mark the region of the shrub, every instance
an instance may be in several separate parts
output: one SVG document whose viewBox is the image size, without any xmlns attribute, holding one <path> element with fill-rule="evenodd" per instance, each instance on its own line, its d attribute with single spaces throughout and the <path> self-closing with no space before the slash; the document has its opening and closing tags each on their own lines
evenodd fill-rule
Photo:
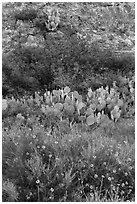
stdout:
<svg viewBox="0 0 137 204">
<path fill-rule="evenodd" d="M 18 201 L 54 201 L 73 201 L 79 199 L 83 200 L 88 199 L 89 195 L 99 193 L 101 200 L 105 197 L 108 200 L 112 199 L 111 195 L 117 191 L 118 199 L 128 200 L 132 200 L 134 196 L 134 176 L 135 172 L 134 165 L 134 145 L 130 145 L 125 143 L 120 143 L 108 135 L 105 136 L 103 132 L 99 129 L 94 132 L 80 132 L 80 130 L 73 129 L 69 132 L 64 134 L 55 132 L 51 133 L 40 124 L 37 119 L 33 119 L 31 129 L 28 124 L 21 126 L 18 118 L 15 124 L 8 130 L 3 130 L 3 175 L 6 179 L 10 179 L 14 180 L 14 184 L 16 187 L 18 194 Z"/>
</svg>

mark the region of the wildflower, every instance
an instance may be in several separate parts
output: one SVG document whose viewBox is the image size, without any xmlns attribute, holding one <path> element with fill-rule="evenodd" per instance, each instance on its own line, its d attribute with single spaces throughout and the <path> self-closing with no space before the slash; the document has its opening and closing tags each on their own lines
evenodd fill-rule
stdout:
<svg viewBox="0 0 137 204">
<path fill-rule="evenodd" d="M 40 147 L 38 144 L 37 148 L 39 149 Z"/>
<path fill-rule="evenodd" d="M 105 176 L 103 175 L 100 176 L 103 178 L 105 178 Z"/>
<path fill-rule="evenodd" d="M 90 184 L 90 189 L 91 189 L 95 188 L 91 185 Z"/>
<path fill-rule="evenodd" d="M 98 178 L 98 175 L 96 174 L 95 173 L 94 178 Z"/>
<path fill-rule="evenodd" d="M 132 170 L 132 167 L 130 165 L 129 170 Z"/>
<path fill-rule="evenodd" d="M 55 144 L 58 144 L 58 141 L 55 141 Z"/>
<path fill-rule="evenodd" d="M 115 186 L 112 185 L 111 188 L 112 186 L 112 190 L 116 190 Z"/>
<path fill-rule="evenodd" d="M 92 193 L 90 193 L 90 196 L 93 197 L 95 195 Z"/>
<path fill-rule="evenodd" d="M 45 149 L 45 145 L 44 146 L 43 144 L 42 149 Z"/>
<path fill-rule="evenodd" d="M 52 188 L 49 190 L 52 192 L 54 192 L 54 189 Z"/>
<path fill-rule="evenodd" d="M 30 196 L 26 196 L 27 199 L 30 199 Z"/>
<path fill-rule="evenodd" d="M 118 168 L 119 171 L 121 171 L 121 168 Z"/>
<path fill-rule="evenodd" d="M 29 152 L 26 152 L 26 155 L 29 155 Z"/>
<path fill-rule="evenodd" d="M 128 182 L 126 180 L 125 184 L 128 185 Z"/>
<path fill-rule="evenodd" d="M 51 133 L 47 132 L 47 136 L 50 136 L 50 134 Z"/>
<path fill-rule="evenodd" d="M 31 136 L 35 139 L 36 137 L 36 135 Z"/>
<path fill-rule="evenodd" d="M 121 144 L 118 144 L 117 147 L 120 148 L 121 148 Z"/>
<path fill-rule="evenodd" d="M 89 166 L 94 167 L 94 165 L 92 164 Z"/>
<path fill-rule="evenodd" d="M 123 187 L 126 185 L 123 183 L 120 185 Z"/>
<path fill-rule="evenodd" d="M 49 154 L 49 158 L 53 157 L 52 156 L 52 154 Z"/>
<path fill-rule="evenodd" d="M 18 113 L 16 117 L 19 119 L 23 119 L 24 120 L 25 119 L 24 116 L 23 117 L 21 113 L 19 113 L 19 115 Z"/>
<path fill-rule="evenodd" d="M 108 180 L 111 181 L 113 179 L 110 177 L 108 177 Z"/>
<path fill-rule="evenodd" d="M 118 152 L 116 152 L 115 154 L 116 158 L 118 156 Z"/>
<path fill-rule="evenodd" d="M 116 173 L 116 170 L 114 168 L 113 173 Z"/>
<path fill-rule="evenodd" d="M 125 176 L 128 176 L 128 174 L 129 173 L 125 172 Z"/>
<path fill-rule="evenodd" d="M 40 180 L 36 180 L 36 184 L 39 184 L 40 182 Z"/>
<path fill-rule="evenodd" d="M 106 162 L 103 162 L 103 165 L 106 165 Z"/>
</svg>

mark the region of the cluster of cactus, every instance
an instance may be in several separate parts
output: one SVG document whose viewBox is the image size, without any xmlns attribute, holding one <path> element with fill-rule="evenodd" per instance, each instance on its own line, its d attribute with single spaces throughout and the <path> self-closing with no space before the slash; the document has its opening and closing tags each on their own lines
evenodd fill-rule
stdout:
<svg viewBox="0 0 137 204">
<path fill-rule="evenodd" d="M 82 97 L 77 91 L 71 92 L 70 88 L 67 85 L 64 89 L 57 90 L 53 90 L 51 93 L 49 91 L 44 94 L 44 100 L 45 100 L 44 104 L 41 105 L 41 111 L 46 114 L 49 112 L 54 112 L 55 115 L 60 117 L 61 121 L 64 118 L 68 117 L 69 119 L 69 120 L 73 121 L 76 116 L 78 117 L 80 114 L 81 109 L 85 107 L 85 105 L 82 101 Z"/>
<path fill-rule="evenodd" d="M 99 119 L 102 115 L 107 114 L 111 117 L 112 120 L 116 121 L 120 118 L 121 112 L 122 109 L 124 104 L 122 99 L 120 99 L 119 93 L 115 88 L 111 88 L 110 91 L 108 86 L 105 88 L 102 87 L 93 92 L 90 88 L 88 91 L 87 98 L 87 103 L 89 104 L 89 108 L 90 112 L 95 112 L 93 113 L 98 115 L 99 112 Z"/>
<path fill-rule="evenodd" d="M 45 92 L 44 95 L 40 95 L 40 93 L 35 92 L 35 97 L 31 97 L 27 98 L 24 97 L 16 100 L 13 98 L 9 100 L 3 99 L 2 103 L 2 107 L 3 111 L 8 110 L 9 106 L 18 108 L 19 104 L 27 104 L 27 106 L 33 107 L 37 106 L 44 115 L 52 114 L 62 120 L 67 118 L 71 122 L 80 122 L 85 123 L 89 126 L 92 126 L 94 124 L 100 124 L 107 119 L 112 120 L 115 122 L 121 117 L 125 108 L 125 100 L 124 95 L 119 95 L 121 94 L 118 87 L 117 87 L 115 81 L 112 88 L 106 87 L 102 87 L 94 91 L 90 87 L 88 90 L 87 97 L 84 102 L 81 95 L 76 91 L 72 92 L 67 85 L 64 89 L 54 90 L 52 92 L 48 91 Z M 130 79 L 132 80 L 128 80 L 128 88 L 133 100 L 134 100 L 135 91 L 134 84 L 134 78 Z"/>
<path fill-rule="evenodd" d="M 48 14 L 48 21 L 46 22 L 46 26 L 49 31 L 55 31 L 57 28 L 60 22 L 59 13 L 57 9 L 52 9 L 48 12 L 47 16 Z"/>
<path fill-rule="evenodd" d="M 115 88 L 119 91 L 120 95 L 120 96 L 123 100 L 125 109 L 126 110 L 125 112 L 127 117 L 131 117 L 135 115 L 135 76 L 133 76 L 129 78 L 125 76 L 126 77 L 121 77 L 120 75 L 119 79 L 119 83 L 117 87 L 116 85 Z"/>
<path fill-rule="evenodd" d="M 45 93 L 44 95 L 45 101 L 41 106 L 41 111 L 45 114 L 52 112 L 62 120 L 65 117 L 67 117 L 71 120 L 69 121 L 73 121 L 77 120 L 82 122 L 86 122 L 86 124 L 90 126 L 96 123 L 97 124 L 101 123 L 102 120 L 104 120 L 105 115 L 109 113 L 112 120 L 116 122 L 120 117 L 121 113 L 121 110 L 124 104 L 122 99 L 119 98 L 119 94 L 118 91 L 113 88 L 110 89 L 110 92 L 108 87 L 104 88 L 102 87 L 93 92 L 91 89 L 88 90 L 87 99 L 86 101 L 82 102 L 82 97 L 77 91 L 71 92 L 70 88 L 68 86 L 63 89 L 59 90 L 53 90 L 50 94 L 50 92 Z"/>
</svg>

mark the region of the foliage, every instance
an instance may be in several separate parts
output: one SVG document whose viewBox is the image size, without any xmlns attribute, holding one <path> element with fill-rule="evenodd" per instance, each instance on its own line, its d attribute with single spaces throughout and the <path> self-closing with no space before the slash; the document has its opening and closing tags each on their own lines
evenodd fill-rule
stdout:
<svg viewBox="0 0 137 204">
<path fill-rule="evenodd" d="M 121 83 L 126 83 L 129 88 L 129 94 L 125 95 L 123 91 L 121 96 L 119 90 L 115 83 L 111 89 L 101 87 L 95 91 L 88 90 L 86 101 L 84 101 L 82 97 L 77 91 L 71 92 L 71 90 L 67 85 L 64 89 L 58 90 L 48 91 L 41 95 L 35 91 L 35 97 L 24 97 L 19 99 L 11 98 L 3 99 L 3 175 L 6 180 L 12 178 L 16 187 L 18 196 L 14 199 L 20 201 L 60 201 L 89 200 L 91 195 L 95 196 L 99 192 L 99 199 L 113 200 L 112 195 L 117 196 L 117 199 L 129 200 L 133 199 L 134 195 L 134 132 L 125 140 L 125 135 L 121 135 L 121 139 L 118 138 L 118 130 L 117 125 L 120 120 L 121 115 L 121 111 L 125 103 L 129 104 L 128 100 L 132 97 L 134 103 L 134 78 L 130 79 L 126 79 Z M 13 187 L 10 194 L 15 195 L 16 189 Z M 134 108 L 131 102 L 130 107 Z M 8 184 L 7 188 L 13 185 Z M 111 137 L 115 131 L 115 136 Z M 2 199 L 7 199 L 7 196 Z"/>
<path fill-rule="evenodd" d="M 116 122 L 121 117 L 130 117 L 134 116 L 135 112 L 135 81 L 134 77 L 130 78 L 123 77 L 125 78 L 119 77 L 119 86 L 114 81 L 112 89 L 107 86 L 104 89 L 102 85 L 102 87 L 94 91 L 90 88 L 85 96 L 85 100 L 77 91 L 72 92 L 70 88 L 67 85 L 64 89 L 54 90 L 52 92 L 48 91 L 45 92 L 43 96 L 36 92 L 34 98 L 32 96 L 28 97 L 27 96 L 19 99 L 14 99 L 14 97 L 11 99 L 3 99 L 3 117 L 12 116 L 17 116 L 17 114 L 22 114 L 26 117 L 34 113 L 45 119 L 50 122 L 54 119 L 60 121 L 67 119 L 72 123 L 80 122 L 81 123 L 86 122 L 89 126 L 95 124 L 101 125 L 103 121 L 109 121 L 110 119 Z"/>
<path fill-rule="evenodd" d="M 25 202 L 48 201 L 56 202 L 59 201 L 74 201 L 90 199 L 89 197 L 94 196 L 98 192 L 102 200 L 104 196 L 108 200 L 112 199 L 111 194 L 117 192 L 118 199 L 121 199 L 125 201 L 133 199 L 134 195 L 134 145 L 127 142 L 129 141 L 119 143 L 108 135 L 106 137 L 100 130 L 90 133 L 75 132 L 74 128 L 70 133 L 64 134 L 55 132 L 55 134 L 47 131 L 38 121 L 38 119 L 30 118 L 33 122 L 31 128 L 26 123 L 25 127 L 22 123 L 22 119 L 18 117 L 15 124 L 8 130 L 3 130 L 3 176 L 6 178 L 12 178 L 17 189 L 18 193 L 18 197 L 17 201 Z"/>
<path fill-rule="evenodd" d="M 5 181 L 3 181 L 2 189 L 3 193 L 3 201 L 9 202 L 13 202 L 18 200 L 18 193 L 14 184 L 15 183 L 13 183 L 8 179 Z"/>
<path fill-rule="evenodd" d="M 2 197 L 4 202 L 74 202 L 135 201 L 135 127 L 134 121 L 135 111 L 135 79 L 134 75 L 135 63 L 134 49 L 135 17 L 135 4 L 128 2 L 72 2 L 11 2 L 5 2 L 3 6 L 3 50 L 2 63 L 3 69 L 2 130 L 2 172 L 3 176 Z"/>
<path fill-rule="evenodd" d="M 12 94 L 16 93 L 21 94 L 25 91 L 29 91 L 34 93 L 34 90 L 51 89 L 60 88 L 69 85 L 73 89 L 84 93 L 85 89 L 91 87 L 95 89 L 107 83 L 109 79 L 111 85 L 116 78 L 122 72 L 126 73 L 130 71 L 134 71 L 135 64 L 134 55 L 134 3 L 112 3 L 108 4 L 92 3 L 27 3 L 3 3 L 3 95 Z M 111 80 L 112 74 L 114 75 L 115 72 L 115 79 Z"/>
<path fill-rule="evenodd" d="M 23 16 L 26 11 L 28 20 L 29 18 L 35 23 L 35 17 L 37 21 L 41 19 L 46 21 L 46 23 L 51 20 L 49 19 L 57 16 L 55 11 L 59 10 L 58 11 L 60 15 L 59 18 L 59 26 L 64 28 L 62 24 L 66 26 L 71 24 L 73 26 L 78 30 L 78 34 L 81 38 L 86 37 L 88 42 L 96 40 L 99 41 L 100 39 L 100 35 L 104 34 L 103 35 L 104 40 L 107 40 L 106 46 L 116 46 L 116 44 L 119 48 L 122 43 L 122 36 L 125 35 L 125 41 L 126 47 L 131 45 L 133 43 L 134 45 L 134 30 L 135 26 L 134 23 L 135 7 L 134 3 L 125 2 L 117 3 L 98 3 L 100 2 L 74 3 L 69 2 L 67 3 L 53 3 L 55 2 L 47 3 L 30 3 L 24 2 L 20 4 L 15 2 L 11 3 L 3 3 L 3 10 L 6 10 L 3 13 L 4 29 L 10 24 L 10 29 L 13 29 L 12 26 L 15 22 L 14 21 L 16 15 L 19 14 Z M 37 12 L 37 18 L 35 13 L 35 12 Z M 5 18 L 8 16 L 9 18 Z M 33 26 L 32 29 L 33 32 Z"/>
</svg>

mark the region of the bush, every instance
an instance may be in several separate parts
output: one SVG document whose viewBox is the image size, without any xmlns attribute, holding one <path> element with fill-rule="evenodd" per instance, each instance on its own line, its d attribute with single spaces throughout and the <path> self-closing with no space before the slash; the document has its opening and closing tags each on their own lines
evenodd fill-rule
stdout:
<svg viewBox="0 0 137 204">
<path fill-rule="evenodd" d="M 33 92 L 37 90 L 42 90 L 46 88 L 50 90 L 60 88 L 64 86 L 68 85 L 74 90 L 78 90 L 84 93 L 87 88 L 91 87 L 94 89 L 99 88 L 101 85 L 110 84 L 115 80 L 117 81 L 117 76 L 120 75 L 127 74 L 131 71 L 134 72 L 135 64 L 134 53 L 130 52 L 122 52 L 117 53 L 113 52 L 110 48 L 103 48 L 102 45 L 100 46 L 99 42 L 92 42 L 89 48 L 87 45 L 87 42 L 78 38 L 75 34 L 68 38 L 64 32 L 64 37 L 56 40 L 56 33 L 45 41 L 45 48 L 33 47 L 23 47 L 19 50 L 17 49 L 9 54 L 3 54 L 3 94 L 9 92 L 16 92 L 20 94 L 21 90 L 29 91 Z"/>
<path fill-rule="evenodd" d="M 22 48 L 21 50 L 17 50 L 11 53 L 8 57 L 8 58 L 3 57 L 3 71 L 6 76 L 10 82 L 11 83 L 11 87 L 18 92 L 18 88 L 24 89 L 24 91 L 28 91 L 28 90 L 33 92 L 35 91 L 44 85 L 48 87 L 51 82 L 53 81 L 52 70 L 50 70 L 50 63 L 44 54 L 44 51 L 41 49 L 36 49 L 29 47 L 31 48 Z"/>
<path fill-rule="evenodd" d="M 116 189 L 119 189 L 117 193 L 119 199 L 123 199 L 124 201 L 133 199 L 134 195 L 134 146 L 129 146 L 123 143 L 119 144 L 113 139 L 100 135 L 100 131 L 94 133 L 77 133 L 65 134 L 64 136 L 48 133 L 37 121 L 33 126 L 31 131 L 28 126 L 22 127 L 18 121 L 16 125 L 12 126 L 11 130 L 3 132 L 3 175 L 5 179 L 12 179 L 16 188 L 18 193 L 18 197 L 17 201 L 23 202 L 50 201 L 54 202 L 61 201 L 73 201 L 79 199 L 79 195 L 83 200 L 87 199 L 89 195 L 99 192 L 101 200 L 104 196 L 109 200 L 112 192 L 114 193 Z"/>
</svg>

